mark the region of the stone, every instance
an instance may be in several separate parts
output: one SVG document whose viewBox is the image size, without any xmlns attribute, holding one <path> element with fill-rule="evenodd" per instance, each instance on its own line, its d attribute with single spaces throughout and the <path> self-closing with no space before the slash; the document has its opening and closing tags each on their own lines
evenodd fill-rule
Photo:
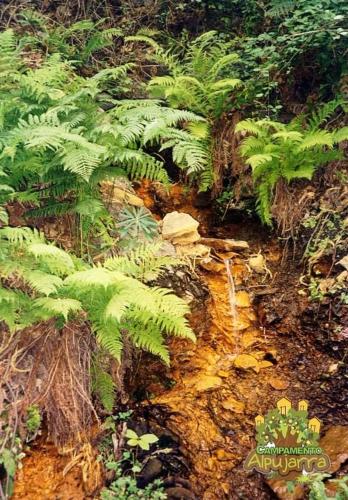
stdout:
<svg viewBox="0 0 348 500">
<path fill-rule="evenodd" d="M 337 264 L 341 265 L 343 267 L 347 270 L 348 270 L 348 255 L 347 255 L 341 259 Z"/>
<path fill-rule="evenodd" d="M 171 241 L 173 245 L 188 245 L 196 242 L 200 240 L 200 236 L 197 230 L 189 233 L 185 233 L 185 234 L 179 237 L 173 238 Z"/>
<path fill-rule="evenodd" d="M 227 410 L 240 414 L 244 413 L 245 407 L 245 403 L 242 402 L 237 400 L 232 397 L 228 397 L 222 404 L 222 407 Z"/>
<path fill-rule="evenodd" d="M 320 281 L 319 286 L 319 290 L 324 294 L 330 291 L 334 285 L 335 283 L 335 279 L 333 278 L 328 278 Z"/>
<path fill-rule="evenodd" d="M 210 272 L 216 273 L 225 272 L 226 269 L 224 264 L 220 262 L 218 262 L 211 258 L 206 258 L 208 259 L 205 259 L 200 262 L 200 266 L 204 269 Z"/>
<path fill-rule="evenodd" d="M 138 207 L 144 207 L 144 201 L 139 197 L 130 191 L 126 186 L 122 186 L 121 182 L 117 184 L 110 181 L 104 181 L 101 185 L 101 191 L 105 199 L 106 203 L 111 203 L 111 205 L 118 204 L 122 205 L 127 204 Z"/>
<path fill-rule="evenodd" d="M 266 267 L 266 263 L 265 259 L 261 253 L 259 255 L 253 256 L 248 259 L 248 264 L 250 268 L 254 271 L 259 274 L 264 274 L 265 272 Z"/>
<path fill-rule="evenodd" d="M 263 361 L 259 361 L 259 368 L 262 369 L 272 367 L 274 366 L 272 362 L 265 360 L 261 360 Z"/>
<path fill-rule="evenodd" d="M 195 245 L 191 244 L 192 245 L 180 245 L 176 247 L 176 251 L 178 256 L 183 256 L 199 258 L 207 257 L 209 254 L 210 250 L 207 246 L 199 244 Z"/>
<path fill-rule="evenodd" d="M 201 243 L 202 243 L 217 251 L 228 252 L 232 252 L 235 250 L 245 250 L 249 248 L 247 241 L 242 241 L 230 239 L 210 238 L 201 238 Z"/>
<path fill-rule="evenodd" d="M 242 355 L 238 355 L 234 361 L 234 365 L 238 368 L 247 370 L 248 369 L 253 369 L 257 372 L 259 371 L 258 367 L 259 363 L 257 359 L 256 360 L 253 356 L 246 354 L 240 354 Z"/>
<path fill-rule="evenodd" d="M 142 486 L 143 487 L 150 483 L 151 482 L 161 474 L 163 466 L 161 461 L 157 458 L 151 458 L 145 465 L 142 470 L 139 479 L 141 480 Z"/>
<path fill-rule="evenodd" d="M 222 380 L 220 377 L 214 376 L 205 375 L 200 377 L 198 381 L 195 383 L 195 387 L 197 391 L 201 392 L 221 386 L 222 382 Z"/>
<path fill-rule="evenodd" d="M 336 281 L 339 283 L 343 283 L 346 279 L 347 281 L 348 275 L 348 271 L 343 271 L 336 277 Z"/>
<path fill-rule="evenodd" d="M 288 388 L 290 384 L 289 382 L 276 377 L 273 377 L 269 379 L 268 382 L 271 386 L 273 388 L 276 390 L 284 390 Z"/>
<path fill-rule="evenodd" d="M 237 307 L 246 308 L 250 307 L 251 304 L 249 294 L 245 291 L 241 290 L 243 291 L 238 291 L 236 294 L 236 303 Z"/>
<path fill-rule="evenodd" d="M 168 256 L 175 257 L 176 255 L 176 250 L 174 245 L 168 241 L 165 240 L 161 242 L 161 246 L 157 252 L 156 251 L 156 256 Z"/>
<path fill-rule="evenodd" d="M 175 211 L 165 215 L 162 226 L 162 238 L 171 241 L 176 238 L 183 237 L 188 238 L 191 233 L 193 240 L 192 242 L 196 241 L 197 231 L 200 222 L 197 221 L 187 213 L 182 213 Z"/>
<path fill-rule="evenodd" d="M 171 499 L 186 500 L 195 500 L 196 498 L 194 494 L 189 490 L 185 488 L 177 486 L 175 487 L 166 488 L 165 491 L 167 498 Z"/>
<path fill-rule="evenodd" d="M 263 339 L 260 339 L 259 336 L 261 332 L 260 333 L 256 330 L 251 330 L 244 333 L 241 340 L 242 340 L 242 346 L 246 348 L 251 346 L 256 343 L 261 342 L 263 342 Z"/>
<path fill-rule="evenodd" d="M 136 195 L 129 192 L 120 188 L 114 188 L 113 193 L 113 200 L 117 202 L 124 203 L 128 204 L 133 206 L 140 207 L 144 206 L 144 201 Z"/>
</svg>

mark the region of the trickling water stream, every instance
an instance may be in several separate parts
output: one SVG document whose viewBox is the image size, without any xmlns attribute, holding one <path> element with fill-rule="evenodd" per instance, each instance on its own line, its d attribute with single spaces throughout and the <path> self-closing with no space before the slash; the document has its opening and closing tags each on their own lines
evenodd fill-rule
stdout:
<svg viewBox="0 0 348 500">
<path fill-rule="evenodd" d="M 224 263 L 225 265 L 228 282 L 227 284 L 228 286 L 228 295 L 229 299 L 230 307 L 232 322 L 232 328 L 234 328 L 238 313 L 236 305 L 236 293 L 234 280 L 231 271 L 231 259 L 224 259 Z"/>
</svg>

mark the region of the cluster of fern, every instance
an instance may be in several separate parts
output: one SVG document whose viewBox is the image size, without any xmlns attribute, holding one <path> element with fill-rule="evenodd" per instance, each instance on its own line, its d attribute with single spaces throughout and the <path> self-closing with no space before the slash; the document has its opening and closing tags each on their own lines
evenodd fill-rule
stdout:
<svg viewBox="0 0 348 500">
<path fill-rule="evenodd" d="M 271 211 L 274 189 L 278 181 L 282 179 L 289 183 L 295 179 L 312 179 L 315 170 L 333 160 L 340 159 L 344 153 L 337 147 L 340 142 L 348 139 L 348 126 L 330 131 L 321 128 L 339 105 L 343 103 L 339 99 L 328 103 L 308 118 L 299 116 L 287 124 L 266 119 L 247 119 L 237 123 L 236 132 L 248 133 L 240 147 L 240 153 L 251 167 L 256 190 L 258 211 L 262 221 L 269 225 L 272 223 L 272 215 Z"/>
<path fill-rule="evenodd" d="M 189 125 L 204 122 L 202 118 L 189 111 L 165 107 L 161 101 L 153 99 L 125 99 L 124 94 L 132 64 L 103 69 L 90 77 L 83 77 L 77 74 L 71 62 L 63 59 L 61 54 L 48 55 L 37 68 L 25 63 L 21 53 L 22 44 L 18 42 L 12 30 L 8 30 L 0 34 L 0 131 L 1 183 L 6 187 L 0 191 L 0 202 L 15 198 L 35 204 L 40 207 L 31 214 L 44 216 L 75 212 L 94 221 L 107 217 L 99 196 L 99 183 L 104 179 L 126 174 L 132 179 L 145 177 L 149 179 L 169 183 L 168 175 L 159 156 L 148 152 L 150 146 L 174 147 L 176 159 L 183 165 L 190 164 L 200 140 L 189 129 Z"/>
<path fill-rule="evenodd" d="M 196 145 L 189 136 L 185 142 L 175 143 L 175 137 L 167 144 L 173 148 L 173 156 L 175 161 L 180 164 L 185 157 L 184 166 L 189 174 L 198 179 L 199 187 L 202 192 L 211 187 L 214 181 L 214 175 L 212 163 L 213 151 L 213 132 L 216 122 L 225 113 L 232 109 L 234 104 L 234 93 L 242 84 L 241 80 L 237 78 L 234 70 L 235 64 L 239 59 L 238 55 L 230 50 L 230 44 L 220 39 L 217 32 L 209 31 L 189 42 L 183 51 L 179 51 L 177 47 L 173 49 L 166 49 L 149 36 L 141 35 L 127 37 L 126 40 L 141 42 L 150 46 L 153 51 L 150 57 L 164 68 L 165 75 L 152 77 L 147 86 L 148 93 L 155 98 L 165 99 L 172 108 L 179 109 L 187 109 L 204 118 L 206 122 L 190 124 L 189 129 L 197 138 Z"/>
<path fill-rule="evenodd" d="M 109 258 L 102 264 L 90 265 L 52 244 L 47 244 L 42 234 L 27 227 L 6 227 L 0 228 L 0 317 L 12 332 L 54 317 L 61 326 L 78 314 L 90 323 L 100 345 L 117 359 L 121 359 L 124 336 L 138 348 L 146 350 L 160 357 L 165 363 L 169 364 L 169 356 L 165 341 L 165 335 L 175 335 L 195 340 L 194 335 L 185 316 L 189 311 L 187 304 L 175 295 L 170 290 L 145 284 L 155 279 L 170 265 L 177 263 L 175 259 L 168 257 L 156 257 L 159 247 L 155 244 L 140 247 L 127 255 Z"/>
</svg>

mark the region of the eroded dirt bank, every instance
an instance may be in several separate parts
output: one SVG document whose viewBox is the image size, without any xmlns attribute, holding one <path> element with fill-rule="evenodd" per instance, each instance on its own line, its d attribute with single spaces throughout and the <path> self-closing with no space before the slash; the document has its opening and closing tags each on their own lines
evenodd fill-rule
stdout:
<svg viewBox="0 0 348 500">
<path fill-rule="evenodd" d="M 303 328 L 303 316 L 308 306 L 307 300 L 298 293 L 301 268 L 293 261 L 282 262 L 282 252 L 276 240 L 260 236 L 260 226 L 243 222 L 225 227 L 216 227 L 209 222 L 209 212 L 195 208 L 182 198 L 173 208 L 190 213 L 198 219 L 203 236 L 248 240 L 250 249 L 244 252 L 220 253 L 212 268 L 194 270 L 206 284 L 211 297 L 192 314 L 192 324 L 198 336 L 197 344 L 177 340 L 171 341 L 172 366 L 165 376 L 171 383 L 161 383 L 160 379 L 152 385 L 150 406 L 146 403 L 148 415 L 154 419 L 158 409 L 166 415 L 166 427 L 180 439 L 180 448 L 190 467 L 189 479 L 197 499 L 208 500 L 229 499 L 278 498 L 288 498 L 283 485 L 268 485 L 260 475 L 247 473 L 243 470 L 243 462 L 254 442 L 255 429 L 254 419 L 257 414 L 267 412 L 283 395 L 295 402 L 306 398 L 310 404 L 310 414 L 322 419 L 324 432 L 334 425 L 347 425 L 345 367 L 337 363 L 337 359 L 317 345 L 314 319 L 312 329 L 308 327 L 309 317 Z M 32 451 L 24 461 L 24 470 L 19 473 L 13 499 L 81 499 L 91 497 L 86 492 L 94 489 L 83 487 L 81 470 L 78 466 L 63 478 L 63 472 L 69 460 L 60 457 L 50 448 L 41 445 Z M 224 259 L 228 258 L 236 290 L 236 315 L 231 314 L 227 274 Z M 265 268 L 256 272 L 249 265 L 250 256 L 265 256 Z M 333 456 L 337 451 L 337 446 L 342 438 L 342 431 L 333 435 Z M 336 471 L 344 460 L 338 457 Z M 153 200 L 149 196 L 147 203 L 153 205 Z M 304 498 L 301 492 L 297 498 Z"/>
</svg>

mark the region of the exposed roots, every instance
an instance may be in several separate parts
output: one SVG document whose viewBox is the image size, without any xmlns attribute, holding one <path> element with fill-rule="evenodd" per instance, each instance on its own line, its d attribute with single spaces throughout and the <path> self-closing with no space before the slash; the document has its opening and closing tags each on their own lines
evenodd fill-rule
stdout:
<svg viewBox="0 0 348 500">
<path fill-rule="evenodd" d="M 6 410 L 9 426 L 18 430 L 21 436 L 25 436 L 26 409 L 33 404 L 38 405 L 46 418 L 48 431 L 55 444 L 61 447 L 85 439 L 85 430 L 91 426 L 93 417 L 97 418 L 91 399 L 90 374 L 91 356 L 94 350 L 94 338 L 86 324 L 77 321 L 71 322 L 59 331 L 52 320 L 20 331 L 7 340 L 9 333 L 4 328 L 0 334 L 0 415 Z"/>
</svg>

